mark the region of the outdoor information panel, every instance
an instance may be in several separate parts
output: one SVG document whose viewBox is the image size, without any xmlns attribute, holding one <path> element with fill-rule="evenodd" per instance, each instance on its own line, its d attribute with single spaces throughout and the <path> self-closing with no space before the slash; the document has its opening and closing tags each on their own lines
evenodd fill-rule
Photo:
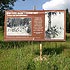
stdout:
<svg viewBox="0 0 70 70">
<path fill-rule="evenodd" d="M 4 40 L 7 41 L 65 41 L 66 27 L 66 11 L 64 10 L 7 10 L 9 11 L 5 11 L 5 17 L 4 32 Z"/>
</svg>

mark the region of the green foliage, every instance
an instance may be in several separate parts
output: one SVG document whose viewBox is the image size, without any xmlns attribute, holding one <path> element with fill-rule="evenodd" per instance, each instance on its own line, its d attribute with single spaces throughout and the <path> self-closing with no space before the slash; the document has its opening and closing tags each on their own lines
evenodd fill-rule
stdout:
<svg viewBox="0 0 70 70">
<path fill-rule="evenodd" d="M 31 60 L 28 64 L 27 69 L 28 70 L 35 70 L 35 62 Z"/>
<path fill-rule="evenodd" d="M 0 26 L 4 26 L 4 22 L 5 10 L 9 10 L 13 9 L 12 6 L 14 6 L 14 2 L 16 2 L 16 0 L 1 0 L 0 3 Z"/>
<path fill-rule="evenodd" d="M 67 8 L 66 10 L 66 32 L 69 33 L 70 33 L 70 26 L 69 17 L 69 13 Z"/>
<path fill-rule="evenodd" d="M 2 41 L 4 37 L 4 33 L 3 35 L 4 32 L 2 27 L 0 27 L 0 41 Z"/>
<path fill-rule="evenodd" d="M 43 54 L 43 60 L 41 61 L 40 62 L 39 53 L 40 55 L 39 50 L 39 46 L 40 42 L 26 42 L 18 41 L 20 42 L 16 41 L 13 42 L 13 41 L 8 42 L 0 41 L 0 70 L 70 70 L 70 34 L 67 34 L 67 41 L 65 42 L 42 42 L 43 46 L 43 52 L 42 50 Z"/>
<path fill-rule="evenodd" d="M 43 58 L 43 61 L 39 61 L 41 60 L 37 57 L 39 57 L 39 43 L 37 42 L 29 43 L 31 42 L 5 42 L 1 41 L 0 44 L 0 70 L 69 70 L 70 68 L 70 50 L 69 52 L 70 46 L 70 41 L 64 42 L 42 42 L 43 44 L 43 57 L 47 58 L 44 60 Z M 37 59 L 37 60 L 35 59 L 36 57 Z M 38 52 L 38 54 L 36 53 L 37 52 Z M 35 53 L 33 53 L 34 51 Z"/>
</svg>

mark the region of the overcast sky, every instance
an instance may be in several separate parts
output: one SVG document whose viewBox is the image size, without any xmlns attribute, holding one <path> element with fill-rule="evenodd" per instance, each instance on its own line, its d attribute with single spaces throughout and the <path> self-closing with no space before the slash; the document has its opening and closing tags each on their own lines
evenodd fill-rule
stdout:
<svg viewBox="0 0 70 70">
<path fill-rule="evenodd" d="M 17 0 L 14 5 L 13 9 L 16 10 L 33 10 L 33 6 L 36 5 L 38 7 L 35 9 L 40 10 L 44 10 L 42 9 L 47 10 L 63 10 L 67 8 L 70 10 L 70 0 L 27 0 L 23 1 L 21 0 Z"/>
<path fill-rule="evenodd" d="M 49 2 L 45 2 L 42 6 L 43 9 L 48 10 L 60 10 L 58 9 L 63 10 L 68 8 L 70 11 L 70 0 L 50 0 Z"/>
</svg>

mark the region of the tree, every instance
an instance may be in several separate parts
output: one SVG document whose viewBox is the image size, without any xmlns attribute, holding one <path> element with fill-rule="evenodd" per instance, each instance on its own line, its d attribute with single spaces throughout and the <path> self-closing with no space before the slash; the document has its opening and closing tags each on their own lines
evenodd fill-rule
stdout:
<svg viewBox="0 0 70 70">
<path fill-rule="evenodd" d="M 66 32 L 69 33 L 70 31 L 70 26 L 69 17 L 69 13 L 67 8 L 66 10 Z"/>
<path fill-rule="evenodd" d="M 16 0 L 0 0 L 0 26 L 3 26 L 4 24 L 4 22 L 5 10 L 12 10 L 13 8 L 12 7 L 14 6 L 14 2 L 18 1 Z M 21 0 L 24 1 L 26 0 Z"/>
<path fill-rule="evenodd" d="M 4 22 L 5 10 L 9 10 L 13 9 L 12 6 L 14 6 L 14 2 L 16 2 L 16 0 L 1 0 L 0 3 L 0 26 L 3 26 L 4 24 Z"/>
</svg>

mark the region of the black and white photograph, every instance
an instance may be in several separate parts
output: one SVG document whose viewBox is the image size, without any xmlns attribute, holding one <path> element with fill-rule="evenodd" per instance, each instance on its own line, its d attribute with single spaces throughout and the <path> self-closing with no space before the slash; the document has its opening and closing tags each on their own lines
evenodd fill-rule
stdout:
<svg viewBox="0 0 70 70">
<path fill-rule="evenodd" d="M 32 34 L 32 27 L 31 24 L 32 26 L 31 18 L 26 17 L 24 18 L 15 18 L 11 17 L 13 18 L 8 18 L 7 21 L 7 36 L 31 36 Z"/>
<path fill-rule="evenodd" d="M 48 11 L 46 12 L 45 13 L 45 39 L 50 39 L 55 40 L 53 39 L 58 40 L 56 39 L 60 40 L 58 39 L 64 39 L 64 12 L 62 11 Z"/>
</svg>

